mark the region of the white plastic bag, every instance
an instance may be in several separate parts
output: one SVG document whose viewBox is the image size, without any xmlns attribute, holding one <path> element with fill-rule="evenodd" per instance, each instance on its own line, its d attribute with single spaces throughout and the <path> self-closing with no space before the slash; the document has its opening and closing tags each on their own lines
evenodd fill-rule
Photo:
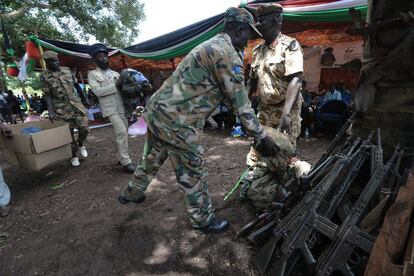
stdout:
<svg viewBox="0 0 414 276">
<path fill-rule="evenodd" d="M 2 172 L 0 167 L 0 207 L 3 207 L 9 204 L 11 195 L 8 187 L 4 180 Z"/>
<path fill-rule="evenodd" d="M 137 121 L 130 126 L 129 126 L 128 130 L 128 134 L 132 136 L 143 135 L 145 135 L 147 132 L 147 125 L 143 117 L 139 117 Z"/>
</svg>

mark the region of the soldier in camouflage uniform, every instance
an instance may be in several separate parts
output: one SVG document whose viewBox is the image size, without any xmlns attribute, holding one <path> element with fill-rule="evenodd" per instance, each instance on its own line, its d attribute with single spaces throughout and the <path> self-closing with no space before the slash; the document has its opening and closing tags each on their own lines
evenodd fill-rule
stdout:
<svg viewBox="0 0 414 276">
<path fill-rule="evenodd" d="M 303 100 L 300 91 L 303 69 L 303 53 L 300 45 L 295 39 L 284 35 L 280 32 L 282 23 L 282 6 L 275 4 L 263 4 L 257 8 L 257 27 L 262 34 L 265 41 L 253 49 L 253 54 L 250 73 L 250 78 L 248 86 L 249 94 L 257 90 L 260 100 L 258 111 L 258 117 L 261 124 L 267 126 L 274 128 L 278 128 L 282 131 L 287 131 L 292 144 L 296 149 L 296 141 L 300 134 L 301 128 L 301 120 L 300 113 Z M 250 172 L 246 175 L 241 188 L 241 199 L 245 198 L 246 192 L 251 182 L 263 176 L 267 170 L 266 166 L 262 166 L 260 160 L 260 154 L 252 147 L 247 157 L 247 163 L 251 168 Z"/>
<path fill-rule="evenodd" d="M 259 123 L 251 106 L 244 83 L 244 76 L 242 59 L 238 51 L 246 46 L 250 32 L 250 26 L 253 26 L 253 16 L 243 9 L 229 8 L 225 15 L 225 26 L 223 31 L 195 48 L 185 57 L 171 76 L 153 96 L 148 100 L 144 113 L 144 117 L 148 125 L 148 132 L 141 161 L 127 187 L 119 196 L 119 201 L 124 204 L 130 202 L 139 203 L 144 201 L 146 189 L 162 164 L 169 157 L 173 166 L 180 187 L 184 193 L 187 212 L 193 227 L 203 232 L 220 232 L 225 230 L 228 225 L 228 221 L 216 219 L 213 210 L 213 206 L 208 192 L 207 173 L 204 166 L 202 139 L 202 130 L 206 119 L 211 115 L 222 100 L 227 100 L 231 105 L 233 111 L 241 120 L 246 128 L 254 134 L 255 138 L 261 141 L 269 154 L 276 154 L 277 147 L 273 140 L 267 135 Z"/>
<path fill-rule="evenodd" d="M 77 153 L 79 150 L 82 157 L 86 158 L 88 155 L 85 146 L 86 139 L 89 133 L 88 120 L 85 107 L 83 106 L 75 88 L 76 79 L 68 67 L 59 67 L 59 62 L 57 53 L 52 51 L 45 51 L 44 56 L 45 62 L 46 60 L 47 71 L 41 75 L 42 89 L 45 94 L 45 99 L 48 106 L 49 118 L 53 123 L 53 120 L 68 122 L 73 141 L 72 144 L 72 156 L 71 163 L 74 167 L 80 165 Z M 75 127 L 79 131 L 77 141 L 75 138 L 74 131 Z"/>
</svg>

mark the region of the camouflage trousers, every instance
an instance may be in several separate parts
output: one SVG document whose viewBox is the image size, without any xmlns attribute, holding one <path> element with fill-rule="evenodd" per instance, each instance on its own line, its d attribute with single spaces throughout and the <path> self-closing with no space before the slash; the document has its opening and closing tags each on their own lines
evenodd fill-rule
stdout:
<svg viewBox="0 0 414 276">
<path fill-rule="evenodd" d="M 256 180 L 264 176 L 267 172 L 266 163 L 262 161 L 259 153 L 252 147 L 251 148 L 246 158 L 246 162 L 250 169 L 242 181 L 240 193 L 240 198 L 245 198 L 247 195 L 247 191 L 252 183 Z M 276 128 L 279 126 L 280 120 L 282 115 L 285 102 L 284 101 L 275 105 L 270 105 L 260 104 L 259 107 L 258 118 L 261 125 Z M 303 100 L 299 93 L 299 97 L 292 107 L 291 114 L 291 131 L 289 134 L 289 139 L 295 149 L 296 149 L 296 141 L 300 134 L 301 130 L 301 119 L 300 114 Z"/>
<path fill-rule="evenodd" d="M 68 117 L 56 115 L 55 120 L 57 121 L 61 121 L 65 122 L 69 124 L 69 127 L 72 138 L 72 156 L 76 158 L 79 148 L 80 147 L 84 146 L 84 145 L 87 139 L 88 133 L 89 135 L 88 119 L 86 115 L 81 113 L 75 113 L 73 117 Z M 74 132 L 75 127 L 78 131 L 78 139 L 76 140 Z"/>
<path fill-rule="evenodd" d="M 148 131 L 143 152 L 143 156 L 134 173 L 134 176 L 129 180 L 127 188 L 120 194 L 127 199 L 132 200 L 136 200 L 144 196 L 145 191 L 163 163 L 169 158 L 173 167 L 179 186 L 184 193 L 184 199 L 188 216 L 193 227 L 198 228 L 209 225 L 214 217 L 213 208 L 208 189 L 208 184 L 206 179 L 207 173 L 203 166 L 204 162 L 202 155 L 199 155 L 192 152 L 183 150 L 173 146 L 153 135 L 150 131 Z"/>
</svg>

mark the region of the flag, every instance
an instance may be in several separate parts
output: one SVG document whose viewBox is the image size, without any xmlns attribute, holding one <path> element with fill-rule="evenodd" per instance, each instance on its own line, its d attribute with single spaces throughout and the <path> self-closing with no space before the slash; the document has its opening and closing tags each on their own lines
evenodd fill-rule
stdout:
<svg viewBox="0 0 414 276">
<path fill-rule="evenodd" d="M 19 63 L 19 71 L 18 78 L 20 81 L 24 81 L 27 77 L 27 69 L 29 58 L 27 52 L 23 57 Z"/>
</svg>

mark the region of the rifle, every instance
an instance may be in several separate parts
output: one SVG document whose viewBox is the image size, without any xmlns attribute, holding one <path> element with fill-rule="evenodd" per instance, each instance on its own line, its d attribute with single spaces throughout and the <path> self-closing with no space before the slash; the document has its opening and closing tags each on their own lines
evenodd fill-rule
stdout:
<svg viewBox="0 0 414 276">
<path fill-rule="evenodd" d="M 296 180 L 291 178 L 285 186 L 289 190 L 289 194 L 285 201 L 281 203 L 275 202 L 272 207 L 261 214 L 255 219 L 244 226 L 237 232 L 237 237 L 245 237 L 255 230 L 255 229 L 260 228 L 259 231 L 263 227 L 274 221 L 278 220 L 282 215 L 283 209 L 285 209 L 293 204 L 293 202 L 297 202 L 300 198 L 303 192 L 301 188 Z M 255 239 L 251 240 L 253 243 L 257 244 L 259 239 Z M 262 232 L 260 236 L 267 236 L 268 233 Z M 259 238 L 262 239 L 262 237 Z"/>
<path fill-rule="evenodd" d="M 307 220 L 313 215 L 320 205 L 320 204 L 337 179 L 338 174 L 340 175 L 343 170 L 349 163 L 353 159 L 351 155 L 358 144 L 359 144 L 360 140 L 358 137 L 350 148 L 346 150 L 345 155 L 341 154 L 338 155 L 338 159 L 334 166 L 325 176 L 319 184 L 302 199 L 296 206 L 273 230 L 273 235 L 271 238 L 253 259 L 253 264 L 261 273 L 265 273 L 276 250 L 277 245 L 279 245 L 286 236 L 296 233 L 296 229 L 303 227 L 307 224 Z M 316 262 L 313 257 L 308 247 L 305 245 L 301 250 L 308 264 Z"/>
<path fill-rule="evenodd" d="M 381 139 L 380 128 L 378 128 L 377 131 L 377 142 L 375 147 L 372 147 L 371 162 L 371 176 L 373 175 L 375 171 L 379 166 L 383 164 L 383 151 L 381 143 Z"/>
<path fill-rule="evenodd" d="M 392 156 L 387 163 L 382 165 L 377 168 L 374 174 L 364 188 L 353 208 L 348 216 L 343 223 L 339 226 L 328 220 L 322 221 L 327 227 L 326 236 L 331 237 L 333 241 L 329 246 L 321 255 L 316 266 L 318 275 L 331 275 L 333 271 L 338 271 L 345 275 L 354 275 L 347 263 L 348 260 L 356 247 L 357 247 L 368 253 L 370 252 L 375 241 L 374 237 L 361 230 L 357 226 L 361 219 L 362 214 L 366 211 L 366 207 L 381 184 L 387 176 L 391 169 L 392 165 L 397 157 L 399 149 L 398 145 Z"/>
<path fill-rule="evenodd" d="M 330 200 L 323 205 L 323 204 L 311 215 L 314 217 L 308 217 L 306 222 L 294 231 L 294 233 L 289 233 L 285 238 L 280 248 L 279 257 L 270 275 L 289 275 L 299 259 L 299 255 L 296 253 L 305 252 L 309 252 L 316 244 L 318 232 L 324 233 L 324 225 L 319 222 L 319 217 L 324 216 L 329 219 L 332 218 L 350 186 L 354 181 L 362 166 L 368 158 L 368 154 L 366 151 L 366 147 L 372 137 L 373 133 L 371 132 L 367 139 L 362 144 L 360 148 L 353 155 L 347 167 L 342 175 L 338 175 L 338 186 L 331 191 L 332 196 Z M 290 263 L 290 268 L 287 267 L 288 261 L 293 257 L 294 257 Z M 314 264 L 313 260 L 310 264 Z"/>
<path fill-rule="evenodd" d="M 309 191 L 313 185 L 313 183 L 316 183 L 330 171 L 331 171 L 335 164 L 334 160 L 337 161 L 337 156 L 331 156 L 325 160 L 323 164 L 321 164 L 319 168 L 316 169 L 311 172 L 305 183 L 301 182 L 304 180 L 301 177 L 300 181 L 300 188 L 304 191 Z M 274 218 L 273 220 L 267 220 L 266 224 L 261 227 L 248 235 L 247 239 L 252 243 L 257 245 L 262 243 L 262 242 L 271 232 L 274 226 L 279 222 L 279 218 L 282 217 L 281 210 Z M 302 194 L 295 193 L 290 197 L 288 198 L 285 204 L 285 211 L 293 209 L 300 199 Z"/>
<path fill-rule="evenodd" d="M 319 165 L 317 163 L 308 174 L 300 177 L 300 185 L 308 190 L 309 190 L 316 185 L 313 184 L 318 183 L 318 182 L 321 178 L 323 176 L 327 173 L 326 172 L 333 168 L 332 167 L 332 166 L 337 159 L 337 156 L 333 153 L 331 153 L 331 155 L 321 161 Z M 342 145 L 344 146 L 338 147 L 338 148 L 335 153 L 339 153 L 343 151 L 351 145 L 354 141 L 354 137 L 350 136 L 346 139 L 346 142 Z"/>
<path fill-rule="evenodd" d="M 244 237 L 248 235 L 252 230 L 260 224 L 267 220 L 268 221 L 272 219 L 274 215 L 276 215 L 279 211 L 279 209 L 276 209 L 272 211 L 266 211 L 261 214 L 255 219 L 244 226 L 236 233 L 237 235 L 237 237 Z"/>
<path fill-rule="evenodd" d="M 256 218 L 242 227 L 237 233 L 237 237 L 244 237 L 248 236 L 249 241 L 254 244 L 259 244 L 269 234 L 276 222 L 282 215 L 282 209 L 287 209 L 297 203 L 304 192 L 308 191 L 312 188 L 312 183 L 316 182 L 328 172 L 332 167 L 337 158 L 336 156 L 332 155 L 327 158 L 317 167 L 315 167 L 305 176 L 300 177 L 299 184 L 300 191 L 295 191 L 288 197 L 286 202 L 275 207 L 274 209 L 265 211 Z M 351 136 L 346 142 L 343 147 L 346 148 L 352 140 Z M 292 179 L 286 186 L 292 186 Z"/>
<path fill-rule="evenodd" d="M 292 192 L 292 194 L 283 205 L 278 212 L 273 212 L 267 217 L 256 224 L 257 226 L 249 229 L 251 233 L 248 235 L 247 239 L 253 244 L 259 245 L 271 232 L 273 228 L 282 216 L 282 210 L 284 214 L 285 213 L 293 209 L 298 202 L 301 198 L 304 193 L 310 190 L 314 183 L 318 183 L 318 181 L 326 175 L 333 167 L 338 158 L 337 156 L 333 155 L 327 158 L 319 167 L 313 169 L 309 174 L 305 176 L 300 178 L 299 191 L 296 190 Z M 347 146 L 352 139 L 349 139 L 346 144 Z M 252 230 L 255 228 L 259 228 L 254 231 Z M 260 225 L 260 228 L 256 227 Z"/>
<path fill-rule="evenodd" d="M 275 266 L 277 273 L 271 273 L 271 275 L 288 275 L 285 273 L 288 259 L 291 258 L 292 253 L 301 252 L 308 252 L 315 246 L 317 239 L 317 232 L 324 233 L 326 232 L 324 224 L 320 222 L 320 217 L 324 217 L 331 219 L 335 213 L 338 206 L 358 174 L 367 157 L 367 153 L 365 151 L 361 151 L 356 153 L 350 164 L 349 169 L 344 176 L 345 179 L 335 191 L 334 195 L 326 208 L 319 208 L 319 212 L 314 212 L 311 217 L 308 218 L 306 223 L 300 226 L 300 227 L 294 235 L 289 235 L 285 240 L 281 247 L 282 256 L 278 260 Z M 311 262 L 307 265 L 313 264 L 317 261 L 311 258 Z M 299 251 L 294 252 L 295 248 Z M 295 266 L 294 262 L 291 266 Z M 289 246 L 292 250 L 289 250 Z"/>
<path fill-rule="evenodd" d="M 349 128 L 356 118 L 357 114 L 357 111 L 354 111 L 352 115 L 350 117 L 336 134 L 334 138 L 329 145 L 315 165 L 315 167 L 317 167 L 330 155 L 331 155 L 334 150 L 342 139 L 345 134 L 346 134 L 346 130 Z"/>
</svg>

